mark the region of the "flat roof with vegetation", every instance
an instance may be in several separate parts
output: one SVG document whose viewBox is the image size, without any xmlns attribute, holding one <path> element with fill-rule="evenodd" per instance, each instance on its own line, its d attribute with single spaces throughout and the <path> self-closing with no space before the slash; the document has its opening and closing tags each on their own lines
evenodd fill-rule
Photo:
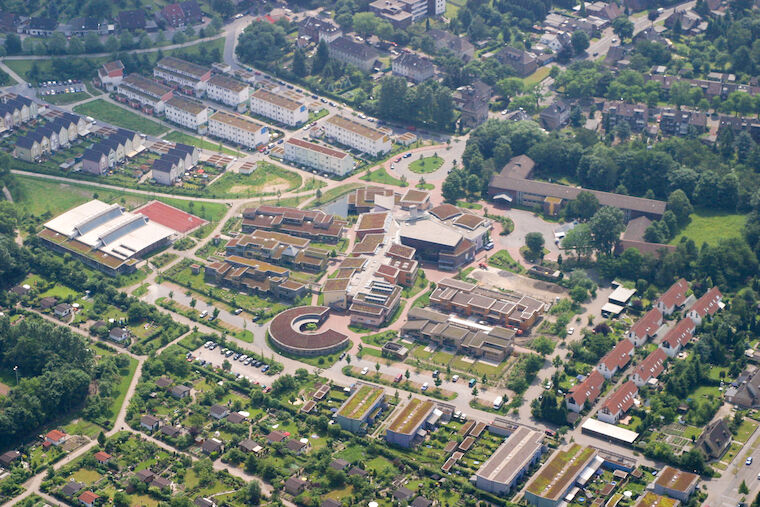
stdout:
<svg viewBox="0 0 760 507">
<path fill-rule="evenodd" d="M 596 450 L 591 447 L 583 447 L 576 443 L 566 451 L 559 451 L 545 464 L 529 483 L 527 491 L 537 496 L 552 499 L 558 497 L 564 493 L 570 483 L 574 481 L 577 476 L 595 454 Z"/>
<path fill-rule="evenodd" d="M 677 500 L 675 500 L 668 497 L 659 495 L 652 492 L 648 492 L 637 502 L 636 507 L 674 507 L 680 502 Z"/>
<path fill-rule="evenodd" d="M 383 389 L 368 385 L 363 385 L 347 400 L 338 412 L 338 414 L 349 419 L 361 419 L 369 410 L 383 393 Z"/>
<path fill-rule="evenodd" d="M 424 401 L 418 398 L 413 398 L 400 414 L 393 422 L 388 430 L 398 433 L 406 434 L 410 433 L 417 428 L 424 418 L 429 414 L 435 404 L 428 400 Z"/>
</svg>

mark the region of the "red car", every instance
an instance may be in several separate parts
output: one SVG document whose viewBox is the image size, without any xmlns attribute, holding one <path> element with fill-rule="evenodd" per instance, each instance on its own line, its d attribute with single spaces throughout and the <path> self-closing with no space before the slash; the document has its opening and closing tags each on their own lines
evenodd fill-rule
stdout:
<svg viewBox="0 0 760 507">
<path fill-rule="evenodd" d="M 394 162 L 395 163 L 399 163 L 402 159 L 403 158 L 399 157 L 395 159 Z"/>
</svg>

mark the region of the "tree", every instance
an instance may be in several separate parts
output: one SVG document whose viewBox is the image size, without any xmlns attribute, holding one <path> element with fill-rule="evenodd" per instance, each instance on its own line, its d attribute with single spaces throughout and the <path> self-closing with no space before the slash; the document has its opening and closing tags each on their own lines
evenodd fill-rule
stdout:
<svg viewBox="0 0 760 507">
<path fill-rule="evenodd" d="M 590 220 L 589 224 L 592 240 L 595 247 L 601 252 L 606 254 L 610 254 L 620 235 L 625 228 L 623 213 L 620 209 L 606 206 L 599 209 Z"/>
<path fill-rule="evenodd" d="M 379 19 L 377 16 L 370 12 L 359 12 L 353 15 L 353 26 L 354 30 L 365 38 L 375 32 Z"/>
<path fill-rule="evenodd" d="M 305 54 L 301 48 L 297 48 L 294 52 L 292 68 L 295 75 L 299 77 L 305 77 L 307 74 Z"/>
<path fill-rule="evenodd" d="M 129 507 L 130 505 L 129 499 L 124 491 L 115 491 L 113 498 L 113 503 L 114 507 Z"/>
<path fill-rule="evenodd" d="M 575 200 L 569 202 L 566 209 L 566 218 L 577 218 L 584 221 L 589 220 L 598 210 L 600 206 L 596 195 L 586 190 L 582 190 L 577 196 Z"/>
<path fill-rule="evenodd" d="M 258 480 L 254 479 L 249 482 L 245 489 L 244 501 L 248 505 L 259 505 L 261 500 L 261 489 Z"/>
<path fill-rule="evenodd" d="M 506 99 L 507 104 L 514 97 L 524 92 L 524 84 L 521 78 L 509 77 L 509 78 L 505 78 L 497 82 L 495 87 L 499 94 Z"/>
<path fill-rule="evenodd" d="M 749 489 L 745 481 L 743 479 L 738 489 L 738 491 L 739 493 L 744 495 L 749 494 Z"/>
<path fill-rule="evenodd" d="M 693 212 L 693 208 L 689 200 L 684 191 L 680 189 L 677 189 L 672 192 L 668 198 L 667 209 L 673 212 L 680 226 L 684 226 L 688 222 L 690 214 Z"/>
<path fill-rule="evenodd" d="M 230 371 L 231 369 L 231 363 L 228 361 L 230 360 L 225 359 L 222 364 L 222 369 L 225 371 Z"/>
<path fill-rule="evenodd" d="M 621 16 L 613 20 L 612 24 L 613 32 L 620 38 L 621 42 L 625 39 L 631 38 L 633 36 L 634 26 L 632 22 L 625 16 Z"/>
<path fill-rule="evenodd" d="M 119 42 L 117 38 L 113 35 L 109 36 L 105 43 L 104 48 L 106 52 L 114 52 L 119 50 Z"/>
<path fill-rule="evenodd" d="M 101 447 L 105 445 L 106 441 L 106 439 L 105 435 L 102 431 L 100 432 L 99 433 L 97 439 L 98 443 Z"/>
<path fill-rule="evenodd" d="M 312 74 L 317 74 L 321 73 L 324 68 L 329 60 L 329 50 L 325 39 L 323 39 L 319 42 L 312 64 Z"/>
<path fill-rule="evenodd" d="M 575 54 L 582 54 L 590 45 L 588 36 L 585 32 L 581 30 L 577 30 L 572 34 L 571 39 L 571 43 L 573 47 Z"/>
<path fill-rule="evenodd" d="M 20 53 L 22 50 L 22 45 L 21 40 L 19 36 L 11 33 L 6 38 L 4 44 L 5 50 L 8 55 L 14 55 Z"/>
<path fill-rule="evenodd" d="M 273 65 L 279 62 L 284 55 L 284 50 L 289 44 L 286 32 L 279 24 L 271 24 L 261 21 L 256 21 L 245 29 L 238 39 L 238 45 L 235 50 L 236 54 L 243 62 L 256 63 L 264 65 Z"/>
<path fill-rule="evenodd" d="M 531 232 L 525 235 L 525 243 L 534 258 L 543 258 L 543 250 L 545 242 L 544 236 L 538 232 Z"/>
<path fill-rule="evenodd" d="M 405 377 L 408 381 L 410 377 L 410 373 L 408 369 L 407 369 L 404 374 Z"/>
</svg>

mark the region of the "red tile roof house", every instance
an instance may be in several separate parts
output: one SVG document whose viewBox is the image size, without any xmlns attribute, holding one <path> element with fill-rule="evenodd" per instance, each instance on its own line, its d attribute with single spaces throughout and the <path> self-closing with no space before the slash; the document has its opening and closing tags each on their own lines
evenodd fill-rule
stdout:
<svg viewBox="0 0 760 507">
<path fill-rule="evenodd" d="M 678 308 L 682 307 L 685 302 L 687 297 L 686 295 L 689 288 L 689 283 L 684 279 L 682 278 L 675 283 L 655 302 L 655 308 L 659 309 L 665 316 L 670 315 Z"/>
<path fill-rule="evenodd" d="M 51 445 L 59 446 L 63 444 L 70 436 L 65 433 L 58 430 L 51 430 L 45 437 L 45 442 Z"/>
<path fill-rule="evenodd" d="M 717 287 L 713 287 L 698 300 L 688 311 L 687 316 L 689 318 L 694 322 L 695 326 L 701 325 L 703 319 L 708 315 L 712 316 L 720 309 L 722 309 L 722 295 L 720 291 Z"/>
<path fill-rule="evenodd" d="M 87 507 L 94 507 L 96 502 L 100 497 L 96 494 L 90 491 L 84 491 L 78 498 L 81 503 Z"/>
<path fill-rule="evenodd" d="M 104 464 L 108 462 L 112 457 L 111 455 L 103 451 L 100 451 L 96 453 L 95 452 L 94 457 L 99 463 Z"/>
<path fill-rule="evenodd" d="M 607 379 L 612 378 L 618 371 L 622 371 L 630 361 L 634 351 L 634 347 L 630 340 L 623 339 L 615 345 L 615 347 L 603 357 L 595 368 Z"/>
<path fill-rule="evenodd" d="M 582 411 L 587 400 L 591 405 L 597 399 L 601 392 L 601 388 L 605 381 L 604 376 L 595 369 L 584 380 L 572 388 L 566 397 L 566 404 L 568 409 L 574 412 L 578 413 Z"/>
<path fill-rule="evenodd" d="M 174 3 L 165 6 L 161 11 L 162 17 L 173 27 L 179 27 L 184 26 L 185 22 L 185 14 L 181 7 L 178 3 Z"/>
<path fill-rule="evenodd" d="M 638 388 L 633 381 L 629 380 L 622 385 L 611 395 L 607 399 L 597 413 L 597 418 L 602 421 L 611 424 L 616 424 L 619 420 L 634 404 L 634 400 L 638 393 Z"/>
<path fill-rule="evenodd" d="M 648 355 L 636 368 L 631 378 L 636 385 L 640 387 L 647 383 L 651 379 L 656 379 L 664 370 L 664 365 L 668 357 L 662 348 L 658 348 Z"/>
<path fill-rule="evenodd" d="M 677 323 L 665 336 L 660 344 L 660 348 L 671 358 L 677 355 L 687 343 L 691 341 L 695 327 L 694 322 L 689 318 L 684 318 Z"/>
<path fill-rule="evenodd" d="M 662 322 L 663 317 L 661 312 L 658 308 L 653 308 L 633 325 L 630 330 L 626 333 L 625 337 L 629 339 L 633 344 L 634 346 L 639 347 L 646 343 L 647 339 L 654 337 Z"/>
</svg>

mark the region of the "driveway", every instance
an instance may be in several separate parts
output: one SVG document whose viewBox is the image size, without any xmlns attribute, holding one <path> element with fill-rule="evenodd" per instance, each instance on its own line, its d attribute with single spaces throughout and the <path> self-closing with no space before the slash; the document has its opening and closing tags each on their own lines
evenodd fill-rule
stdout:
<svg viewBox="0 0 760 507">
<path fill-rule="evenodd" d="M 492 239 L 497 247 L 497 250 L 502 249 L 507 249 L 514 259 L 526 265 L 519 251 L 521 247 L 525 246 L 525 236 L 531 232 L 538 232 L 543 235 L 545 243 L 545 247 L 550 252 L 544 257 L 549 260 L 557 260 L 558 255 L 561 253 L 559 248 L 554 242 L 554 231 L 560 224 L 543 220 L 540 216 L 536 216 L 533 212 L 523 210 L 494 208 L 493 206 L 489 206 L 489 214 L 510 217 L 514 223 L 514 230 L 506 236 L 494 235 Z"/>
</svg>

